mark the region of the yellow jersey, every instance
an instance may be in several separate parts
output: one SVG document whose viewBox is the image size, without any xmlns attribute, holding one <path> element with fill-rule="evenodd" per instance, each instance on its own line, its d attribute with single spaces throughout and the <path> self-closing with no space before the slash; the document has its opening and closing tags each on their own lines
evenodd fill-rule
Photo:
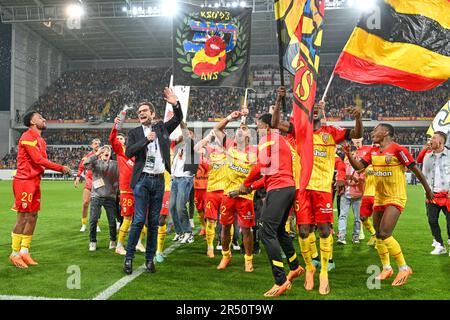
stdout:
<svg viewBox="0 0 450 320">
<path fill-rule="evenodd" d="M 214 148 L 208 148 L 209 160 L 208 181 L 207 188 L 207 192 L 222 191 L 224 190 L 225 186 L 226 161 L 226 155 L 224 151 L 218 151 Z"/>
<path fill-rule="evenodd" d="M 371 151 L 363 157 L 362 162 L 368 165 L 372 164 L 375 187 L 375 193 L 374 206 L 383 206 L 393 204 L 405 208 L 407 198 L 406 189 L 406 168 L 415 165 L 414 159 L 406 148 L 395 143 L 388 145 L 382 152 L 379 146 L 373 147 Z"/>
<path fill-rule="evenodd" d="M 230 146 L 227 151 L 227 164 L 225 168 L 225 181 L 226 179 L 224 190 L 225 195 L 232 191 L 239 190 L 239 188 L 243 183 L 257 161 L 257 156 L 256 147 L 249 147 L 244 151 L 239 151 L 235 146 Z M 239 197 L 251 200 L 253 200 L 254 192 L 246 195 L 240 195 Z"/>
<path fill-rule="evenodd" d="M 311 190 L 325 192 L 331 192 L 335 165 L 335 157 L 336 145 L 341 142 L 350 138 L 350 130 L 345 128 L 341 128 L 330 125 L 325 125 L 313 132 L 313 144 L 314 160 L 312 173 L 306 190 Z"/>
<path fill-rule="evenodd" d="M 371 165 L 367 167 L 365 171 L 365 183 L 363 196 L 375 196 L 375 180 L 373 166 Z"/>
</svg>

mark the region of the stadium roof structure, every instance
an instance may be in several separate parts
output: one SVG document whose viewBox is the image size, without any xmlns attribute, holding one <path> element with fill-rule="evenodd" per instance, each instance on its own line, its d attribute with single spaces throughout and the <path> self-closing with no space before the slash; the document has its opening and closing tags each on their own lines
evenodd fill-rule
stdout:
<svg viewBox="0 0 450 320">
<path fill-rule="evenodd" d="M 7 23 L 24 25 L 58 49 L 70 60 L 138 59 L 169 58 L 172 56 L 171 16 L 162 15 L 160 8 L 162 1 L 98 0 L 67 1 L 61 0 L 0 0 L 2 22 Z M 232 4 L 231 0 L 204 1 L 196 0 L 184 0 L 187 2 L 202 5 L 213 6 L 216 2 L 225 5 L 244 5 L 253 7 L 251 46 L 251 55 L 278 55 L 278 49 L 276 37 L 276 24 L 274 20 L 273 0 L 250 0 Z M 332 60 L 336 60 L 358 19 L 359 13 L 358 9 L 345 7 L 326 11 L 325 20 L 325 31 L 323 41 L 322 56 L 330 55 Z M 81 29 L 69 29 L 66 12 L 68 4 L 82 4 L 85 14 L 81 18 Z M 333 2 L 340 3 L 340 1 L 326 1 L 329 3 Z M 165 0 L 166 4 L 171 0 Z"/>
</svg>

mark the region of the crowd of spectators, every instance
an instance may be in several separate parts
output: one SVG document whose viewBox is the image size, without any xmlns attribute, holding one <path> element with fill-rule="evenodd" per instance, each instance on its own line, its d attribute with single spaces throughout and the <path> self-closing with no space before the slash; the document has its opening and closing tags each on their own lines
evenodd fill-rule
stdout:
<svg viewBox="0 0 450 320">
<path fill-rule="evenodd" d="M 171 71 L 166 68 L 153 68 L 149 69 L 135 68 L 133 69 L 108 69 L 68 71 L 52 85 L 45 92 L 31 108 L 42 112 L 48 120 L 91 120 L 112 121 L 125 104 L 132 106 L 142 100 L 152 101 L 157 108 L 157 113 L 162 117 L 165 103 L 162 98 L 162 89 L 168 84 Z M 380 117 L 433 117 L 442 105 L 450 98 L 450 81 L 432 90 L 421 92 L 412 92 L 386 85 L 361 85 L 335 77 L 328 92 L 326 112 L 328 117 L 339 118 L 347 120 L 349 116 L 343 112 L 346 105 L 356 105 L 362 108 L 364 118 L 376 120 Z M 245 92 L 243 88 L 202 88 L 191 88 L 188 121 L 207 121 L 212 118 L 222 118 L 242 105 Z M 252 67 L 250 81 L 252 89 L 248 93 L 248 102 L 251 118 L 266 111 L 276 98 L 276 89 L 280 84 L 280 71 L 276 65 L 257 65 Z M 332 71 L 332 67 L 322 66 L 319 73 L 317 91 L 318 99 L 322 96 Z M 286 102 L 288 112 L 292 107 L 292 93 L 288 93 Z M 290 86 L 289 76 L 285 70 L 284 75 L 286 86 Z M 132 117 L 136 118 L 135 114 L 129 113 Z"/>
<path fill-rule="evenodd" d="M 47 146 L 47 153 L 48 159 L 52 161 L 57 163 L 62 164 L 69 166 L 72 170 L 77 171 L 79 163 L 84 156 L 90 151 L 88 147 L 75 147 L 71 148 L 65 147 L 55 147 Z M 0 169 L 16 169 L 17 150 L 13 148 L 8 154 L 3 157 L 0 161 Z"/>
</svg>

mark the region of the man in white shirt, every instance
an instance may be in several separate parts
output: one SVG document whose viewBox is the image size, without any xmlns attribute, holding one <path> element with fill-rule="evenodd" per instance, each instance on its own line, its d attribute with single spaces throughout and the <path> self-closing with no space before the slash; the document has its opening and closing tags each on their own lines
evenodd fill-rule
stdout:
<svg viewBox="0 0 450 320">
<path fill-rule="evenodd" d="M 433 200 L 426 203 L 428 220 L 434 238 L 437 242 L 435 249 L 430 253 L 434 255 L 446 254 L 447 250 L 444 245 L 438 221 L 440 212 L 442 209 L 447 221 L 447 232 L 450 239 L 450 155 L 450 151 L 445 146 L 447 136 L 444 132 L 436 131 L 430 140 L 432 152 L 425 156 L 423 164 L 423 172 L 435 196 Z"/>
<path fill-rule="evenodd" d="M 171 169 L 172 175 L 171 173 L 172 180 L 169 204 L 169 211 L 172 217 L 174 224 L 175 231 L 181 244 L 190 243 L 194 242 L 194 237 L 190 223 L 188 212 L 186 207 L 193 184 L 194 180 L 194 176 L 198 168 L 198 157 L 194 151 L 193 148 L 195 144 L 191 135 L 184 122 L 182 122 L 181 125 L 183 135 L 180 142 L 175 146 Z"/>
</svg>

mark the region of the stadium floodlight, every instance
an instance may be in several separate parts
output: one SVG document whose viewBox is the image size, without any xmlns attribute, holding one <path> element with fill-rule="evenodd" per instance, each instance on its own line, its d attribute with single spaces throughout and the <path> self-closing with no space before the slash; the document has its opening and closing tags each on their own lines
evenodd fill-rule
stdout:
<svg viewBox="0 0 450 320">
<path fill-rule="evenodd" d="M 132 10 L 132 15 L 135 15 L 136 16 L 138 12 L 138 11 L 137 7 L 133 6 L 131 12 Z"/>
<path fill-rule="evenodd" d="M 84 14 L 84 9 L 81 5 L 77 4 L 70 4 L 66 9 L 66 13 L 68 17 L 79 18 L 83 16 Z"/>
<path fill-rule="evenodd" d="M 142 7 L 138 7 L 138 12 L 142 12 L 143 10 L 143 8 Z"/>
<path fill-rule="evenodd" d="M 347 6 L 352 7 L 356 6 L 355 5 L 355 0 L 347 0 Z"/>
<path fill-rule="evenodd" d="M 217 8 L 221 5 L 220 4 L 216 2 L 214 5 L 215 8 Z"/>
<path fill-rule="evenodd" d="M 122 8 L 122 12 L 127 12 L 127 7 L 123 6 Z"/>
<path fill-rule="evenodd" d="M 226 7 L 229 7 L 227 8 L 231 7 L 231 3 L 227 2 L 229 3 L 226 3 Z"/>
<path fill-rule="evenodd" d="M 240 4 L 241 7 L 246 7 L 246 2 L 245 1 L 241 1 Z"/>
<path fill-rule="evenodd" d="M 233 8 L 235 8 L 239 5 L 238 4 L 237 2 L 233 2 L 232 5 Z"/>
<path fill-rule="evenodd" d="M 178 5 L 176 0 L 162 0 L 160 6 L 161 10 L 161 14 L 165 16 L 171 16 L 175 15 L 178 9 Z"/>
<path fill-rule="evenodd" d="M 355 1 L 359 9 L 366 12 L 372 10 L 374 8 L 375 2 L 374 0 L 367 0 L 363 1 Z"/>
</svg>

